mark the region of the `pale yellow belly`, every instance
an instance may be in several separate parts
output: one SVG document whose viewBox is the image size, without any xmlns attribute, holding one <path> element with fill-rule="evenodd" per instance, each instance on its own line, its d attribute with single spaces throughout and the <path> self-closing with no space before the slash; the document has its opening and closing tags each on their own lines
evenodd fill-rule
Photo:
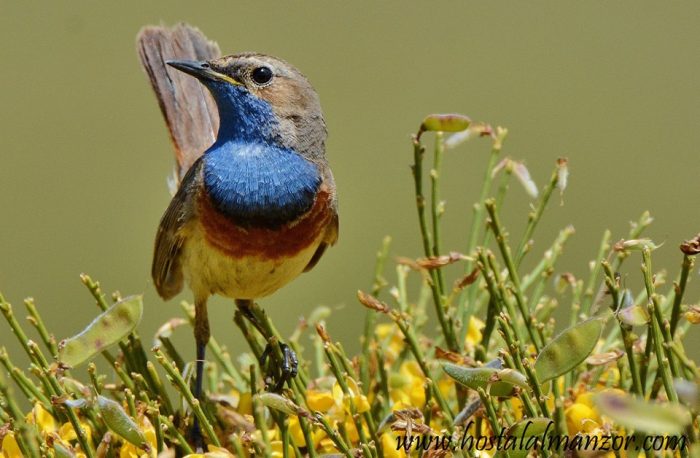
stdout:
<svg viewBox="0 0 700 458">
<path fill-rule="evenodd" d="M 321 237 L 294 256 L 269 259 L 261 257 L 249 256 L 236 259 L 222 253 L 207 242 L 204 237 L 203 230 L 199 225 L 195 225 L 191 235 L 183 248 L 183 267 L 186 279 L 196 297 L 206 298 L 210 295 L 215 294 L 237 299 L 253 299 L 265 297 L 273 293 L 301 274 L 313 256 L 321 241 Z"/>
</svg>

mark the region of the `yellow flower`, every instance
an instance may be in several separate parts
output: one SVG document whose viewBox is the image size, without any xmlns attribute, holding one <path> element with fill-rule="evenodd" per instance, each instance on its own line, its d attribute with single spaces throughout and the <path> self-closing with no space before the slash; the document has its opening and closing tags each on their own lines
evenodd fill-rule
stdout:
<svg viewBox="0 0 700 458">
<path fill-rule="evenodd" d="M 620 374 L 618 368 L 614 366 L 610 366 L 601 375 L 598 382 L 599 385 L 610 386 L 614 386 L 619 384 Z"/>
<path fill-rule="evenodd" d="M 204 456 L 208 458 L 228 458 L 236 456 L 224 448 L 214 446 L 209 444 L 208 448 L 208 452 Z"/>
<path fill-rule="evenodd" d="M 319 442 L 320 448 L 320 452 L 326 454 L 332 454 L 337 453 L 339 452 L 335 445 L 335 443 L 330 438 L 326 437 Z"/>
<path fill-rule="evenodd" d="M 211 445 L 208 445 L 208 453 L 198 453 L 186 455 L 184 458 L 230 458 L 235 456 L 225 449 Z"/>
<path fill-rule="evenodd" d="M 590 391 L 586 391 L 576 396 L 575 403 L 577 403 L 582 404 L 592 409 L 594 408 L 593 399 L 594 393 Z"/>
<path fill-rule="evenodd" d="M 249 391 L 241 394 L 239 400 L 237 408 L 238 413 L 242 415 L 252 415 L 253 410 L 252 409 L 252 395 Z"/>
<path fill-rule="evenodd" d="M 394 323 L 384 323 L 376 326 L 375 330 L 375 334 L 378 340 L 384 349 L 384 356 L 387 363 L 391 364 L 400 354 L 404 347 L 404 339 Z M 384 362 L 380 361 L 378 362 L 381 364 Z"/>
<path fill-rule="evenodd" d="M 569 406 L 565 411 L 566 421 L 569 434 L 572 435 L 578 432 L 589 433 L 599 427 L 600 418 L 596 411 L 590 407 L 582 403 L 577 402 Z"/>
<path fill-rule="evenodd" d="M 614 452 L 601 453 L 601 450 L 588 450 L 582 449 L 577 451 L 577 455 L 582 458 L 615 458 L 616 456 Z M 608 436 L 611 433 L 602 428 L 596 428 L 583 434 L 590 437 L 592 442 L 594 437 L 597 437 L 597 443 L 601 445 L 604 441 L 604 436 Z M 628 455 L 626 450 L 622 449 L 619 456 L 624 458 L 631 456 L 637 458 L 645 455 L 642 453 L 637 455 L 637 454 Z"/>
<path fill-rule="evenodd" d="M 283 452 L 283 441 L 277 440 L 270 443 L 272 450 L 271 456 L 274 458 L 282 458 L 285 456 Z M 288 444 L 287 456 L 294 456 L 294 452 L 292 447 Z"/>
<path fill-rule="evenodd" d="M 519 397 L 514 397 L 510 399 L 510 402 L 512 410 L 515 415 L 515 420 L 517 421 L 521 420 L 524 416 L 524 407 L 522 402 Z"/>
<path fill-rule="evenodd" d="M 19 458 L 23 457 L 18 444 L 15 438 L 14 432 L 10 431 L 11 432 L 7 432 L 2 441 L 0 448 L 0 452 L 2 452 L 2 458 Z"/>
<path fill-rule="evenodd" d="M 454 385 L 454 379 L 447 377 L 442 377 L 437 382 L 439 390 L 444 397 L 449 397 L 453 395 Z"/>
<path fill-rule="evenodd" d="M 357 431 L 357 428 L 354 421 L 352 421 L 352 417 L 348 415 L 345 421 L 345 429 L 348 433 L 348 438 L 353 444 L 357 444 L 360 439 L 360 435 Z M 367 429 L 363 423 L 362 426 L 362 432 L 367 433 Z"/>
<path fill-rule="evenodd" d="M 406 458 L 407 456 L 406 452 L 402 449 L 396 451 L 397 445 L 397 441 L 395 435 L 392 433 L 383 433 L 380 438 L 382 445 L 384 458 Z"/>
<path fill-rule="evenodd" d="M 67 422 L 60 427 L 58 431 L 59 436 L 63 441 L 68 442 L 72 441 L 77 439 L 77 435 L 71 423 Z M 92 439 L 92 431 L 89 425 L 83 422 L 80 422 L 80 427 L 84 431 L 89 443 Z"/>
<path fill-rule="evenodd" d="M 323 391 L 309 390 L 306 393 L 306 399 L 308 406 L 311 410 L 323 412 L 327 412 L 335 403 L 332 392 Z"/>
<path fill-rule="evenodd" d="M 156 456 L 157 445 L 157 441 L 155 429 L 146 416 L 141 415 L 138 420 L 139 426 L 151 448 L 151 456 Z M 125 440 L 120 450 L 120 458 L 148 458 L 149 454 L 145 452 L 141 449 L 126 441 Z"/>
<path fill-rule="evenodd" d="M 332 388 L 333 398 L 337 406 L 343 406 L 347 412 L 351 412 L 351 403 L 355 405 L 356 413 L 363 413 L 369 410 L 370 406 L 366 396 L 362 393 L 357 384 L 352 378 L 346 377 L 345 381 L 348 388 L 348 394 L 343 393 L 342 389 L 338 383 L 336 382 Z"/>
<path fill-rule="evenodd" d="M 36 402 L 32 410 L 27 416 L 27 422 L 30 424 L 36 424 L 41 433 L 45 435 L 53 433 L 57 431 L 57 425 L 54 417 L 41 405 L 43 404 Z"/>
<path fill-rule="evenodd" d="M 408 403 L 404 403 L 404 402 L 400 400 L 394 402 L 391 407 L 392 411 L 396 411 L 409 409 L 414 406 Z"/>
<path fill-rule="evenodd" d="M 481 342 L 482 338 L 482 333 L 481 331 L 485 326 L 484 322 L 478 318 L 474 316 L 470 316 L 468 326 L 467 333 L 465 337 L 465 345 L 467 349 L 473 349 L 477 344 Z"/>
<path fill-rule="evenodd" d="M 425 403 L 425 378 L 422 373 L 418 364 L 414 361 L 407 361 L 402 364 L 398 372 L 391 375 L 389 380 L 391 400 L 395 403 L 392 409 L 398 410 L 396 404 L 419 408 L 423 407 Z"/>
<path fill-rule="evenodd" d="M 296 445 L 300 447 L 305 447 L 307 444 L 297 416 L 291 416 L 289 419 L 289 432 L 291 437 Z M 319 429 L 314 429 L 311 433 L 312 441 L 316 446 L 325 436 L 325 432 Z"/>
<path fill-rule="evenodd" d="M 550 410 L 555 410 L 556 406 L 555 401 L 555 396 L 551 392 L 551 388 L 548 388 L 548 392 L 545 393 L 545 398 L 546 396 L 545 402 L 547 406 Z M 560 393 L 565 391 L 564 377 L 560 377 L 555 379 L 554 383 L 557 383 Z"/>
</svg>

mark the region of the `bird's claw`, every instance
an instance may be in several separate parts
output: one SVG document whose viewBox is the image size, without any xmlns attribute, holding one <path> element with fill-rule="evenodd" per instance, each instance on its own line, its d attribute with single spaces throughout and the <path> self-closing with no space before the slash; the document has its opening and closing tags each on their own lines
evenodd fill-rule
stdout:
<svg viewBox="0 0 700 458">
<path fill-rule="evenodd" d="M 278 368 L 271 364 L 267 371 L 267 379 L 272 381 L 274 385 L 271 392 L 280 392 L 286 382 L 296 377 L 298 370 L 298 361 L 297 356 L 293 349 L 286 344 L 280 342 L 279 344 L 282 355 L 282 359 Z M 260 364 L 263 368 L 267 360 L 273 353 L 273 348 L 272 344 L 268 343 L 263 352 L 260 359 Z"/>
</svg>

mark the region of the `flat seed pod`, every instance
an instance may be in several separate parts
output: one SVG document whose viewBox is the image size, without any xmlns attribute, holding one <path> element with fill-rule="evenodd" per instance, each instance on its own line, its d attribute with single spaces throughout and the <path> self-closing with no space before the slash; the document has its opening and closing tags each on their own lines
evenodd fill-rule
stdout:
<svg viewBox="0 0 700 458">
<path fill-rule="evenodd" d="M 524 419 L 512 425 L 507 429 L 506 436 L 520 436 L 524 434 L 526 437 L 536 435 L 540 436 L 546 432 L 550 424 L 553 431 L 553 420 L 545 417 L 537 417 L 531 418 Z"/>
<path fill-rule="evenodd" d="M 117 343 L 131 333 L 140 322 L 143 310 L 142 295 L 128 297 L 116 303 L 101 314 L 79 334 L 61 342 L 59 352 L 59 361 L 70 367 L 75 367 L 90 359 L 112 345 Z"/>
<path fill-rule="evenodd" d="M 618 424 L 633 430 L 656 434 L 683 434 L 687 425 L 692 421 L 690 413 L 683 405 L 667 403 L 662 404 L 647 402 L 628 395 L 605 390 L 594 397 L 594 401 L 600 412 L 609 417 Z"/>
<path fill-rule="evenodd" d="M 265 406 L 289 415 L 297 415 L 299 409 L 294 402 L 283 396 L 276 393 L 266 392 L 256 395 L 256 396 Z"/>
<path fill-rule="evenodd" d="M 53 448 L 54 448 L 55 457 L 58 458 L 75 458 L 76 456 L 72 451 L 64 446 L 57 442 L 54 442 Z"/>
<path fill-rule="evenodd" d="M 538 378 L 541 383 L 566 373 L 584 361 L 593 351 L 603 329 L 602 320 L 594 318 L 575 325 L 566 329 L 543 348 L 538 356 L 534 366 Z"/>
<path fill-rule="evenodd" d="M 109 429 L 133 445 L 142 449 L 149 447 L 144 434 L 135 422 L 124 410 L 120 404 L 112 400 L 101 396 L 97 396 L 97 403 L 99 410 L 105 422 Z"/>
<path fill-rule="evenodd" d="M 433 114 L 426 117 L 421 124 L 420 131 L 431 131 L 454 132 L 462 131 L 468 128 L 471 122 L 471 120 L 466 116 L 459 114 Z"/>
<path fill-rule="evenodd" d="M 528 389 L 527 380 L 523 374 L 512 369 L 500 369 L 488 367 L 469 368 L 445 362 L 442 366 L 444 371 L 457 382 L 472 389 L 482 388 L 493 396 L 502 397 L 512 396 L 516 386 L 524 389 Z"/>
<path fill-rule="evenodd" d="M 541 447 L 542 436 L 547 433 L 553 434 L 554 430 L 553 420 L 545 417 L 536 417 L 534 418 L 527 418 L 515 423 L 508 428 L 505 433 L 506 438 L 511 437 L 516 438 L 516 450 L 508 449 L 507 454 L 502 450 L 496 453 L 495 457 L 500 458 L 525 458 L 532 452 L 536 442 Z"/>
</svg>

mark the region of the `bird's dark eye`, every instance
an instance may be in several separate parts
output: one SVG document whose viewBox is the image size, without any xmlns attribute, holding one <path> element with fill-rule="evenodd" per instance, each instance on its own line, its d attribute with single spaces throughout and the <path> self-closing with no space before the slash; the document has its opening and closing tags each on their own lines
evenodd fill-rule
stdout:
<svg viewBox="0 0 700 458">
<path fill-rule="evenodd" d="M 259 85 L 263 85 L 269 83 L 273 76 L 272 70 L 268 67 L 262 66 L 263 67 L 258 67 L 253 70 L 251 74 L 251 77 L 254 82 Z"/>
</svg>

